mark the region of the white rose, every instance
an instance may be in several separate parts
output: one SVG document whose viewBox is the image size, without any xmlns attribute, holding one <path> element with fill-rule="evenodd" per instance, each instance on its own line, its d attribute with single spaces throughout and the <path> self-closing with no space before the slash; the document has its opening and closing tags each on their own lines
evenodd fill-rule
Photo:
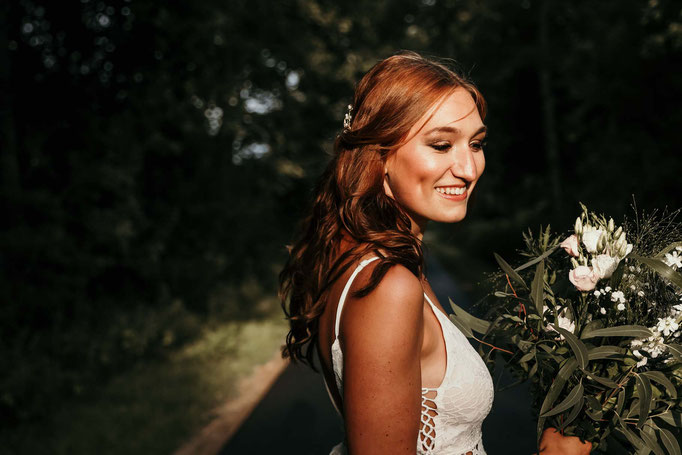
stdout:
<svg viewBox="0 0 682 455">
<path fill-rule="evenodd" d="M 600 254 L 591 260 L 593 271 L 598 275 L 600 279 L 609 278 L 613 273 L 616 269 L 619 263 L 619 259 L 610 256 L 605 254 Z"/>
<path fill-rule="evenodd" d="M 592 253 L 596 252 L 597 248 L 598 241 L 602 234 L 602 230 L 596 229 L 592 229 L 594 230 L 585 231 L 582 236 L 582 240 L 588 252 Z"/>
</svg>

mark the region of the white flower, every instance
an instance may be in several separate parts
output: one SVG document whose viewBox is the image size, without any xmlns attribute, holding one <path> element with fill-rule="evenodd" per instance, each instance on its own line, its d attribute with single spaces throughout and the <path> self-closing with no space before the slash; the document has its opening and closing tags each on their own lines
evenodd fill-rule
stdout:
<svg viewBox="0 0 682 455">
<path fill-rule="evenodd" d="M 646 294 L 642 291 L 638 291 L 637 294 L 640 297 L 644 297 L 645 295 Z"/>
<path fill-rule="evenodd" d="M 600 238 L 602 234 L 602 230 L 586 226 L 583 233 L 582 238 L 583 243 L 589 253 L 595 253 L 597 249 L 597 245 Z"/>
<path fill-rule="evenodd" d="M 603 293 L 610 292 L 611 292 L 612 288 L 610 286 L 606 286 L 604 290 L 605 292 Z"/>
<path fill-rule="evenodd" d="M 607 311 L 606 310 L 606 309 L 602 307 L 601 309 L 600 307 L 600 313 L 603 315 L 605 315 Z"/>
<path fill-rule="evenodd" d="M 674 251 L 671 253 L 667 253 L 665 256 L 664 262 L 669 266 L 673 268 L 673 269 L 682 268 L 682 256 L 679 255 L 678 251 Z"/>
<path fill-rule="evenodd" d="M 624 295 L 622 291 L 614 291 L 611 295 L 611 301 L 616 302 L 620 302 L 621 306 L 625 301 Z"/>
<path fill-rule="evenodd" d="M 595 290 L 594 293 L 595 296 L 598 297 L 602 294 L 601 293 L 599 290 Z"/>
<path fill-rule="evenodd" d="M 565 316 L 565 310 L 558 315 L 557 320 L 555 325 L 572 333 L 574 332 L 575 327 L 575 323 L 569 318 Z M 548 324 L 547 329 L 551 331 L 557 332 L 552 324 Z M 559 337 L 562 341 L 564 339 L 563 335 L 559 335 Z"/>
<path fill-rule="evenodd" d="M 657 328 L 657 330 L 667 336 L 676 331 L 680 327 L 674 319 L 670 317 L 664 318 L 659 318 Z"/>
<path fill-rule="evenodd" d="M 604 254 L 600 254 L 591 260 L 591 262 L 594 272 L 602 279 L 611 277 L 613 273 L 616 269 L 619 263 L 620 259 Z"/>
<path fill-rule="evenodd" d="M 647 364 L 648 359 L 646 358 L 648 357 L 642 357 L 641 360 L 636 363 L 637 368 L 638 367 L 641 367 Z"/>
<path fill-rule="evenodd" d="M 619 311 L 623 311 L 625 309 L 625 305 L 623 303 L 619 303 L 617 306 L 617 308 Z"/>
</svg>

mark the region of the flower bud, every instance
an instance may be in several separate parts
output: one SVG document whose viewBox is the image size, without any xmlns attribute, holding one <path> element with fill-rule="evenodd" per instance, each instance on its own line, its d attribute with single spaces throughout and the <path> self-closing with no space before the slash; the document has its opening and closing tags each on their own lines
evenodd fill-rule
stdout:
<svg viewBox="0 0 682 455">
<path fill-rule="evenodd" d="M 575 222 L 574 229 L 575 233 L 578 235 L 582 234 L 583 228 L 582 222 L 580 217 L 577 217 Z"/>
<path fill-rule="evenodd" d="M 603 251 L 605 247 L 606 241 L 606 237 L 605 233 L 602 233 L 602 236 L 601 234 L 597 243 L 597 250 L 599 251 Z"/>
<path fill-rule="evenodd" d="M 618 227 L 618 228 L 615 232 L 613 236 L 615 238 L 619 238 L 621 234 L 623 231 L 622 227 Z"/>
<path fill-rule="evenodd" d="M 578 267 L 579 265 L 578 261 L 574 258 L 572 257 L 570 260 L 573 267 L 574 268 Z"/>
<path fill-rule="evenodd" d="M 613 232 L 615 228 L 614 220 L 611 217 L 608 222 L 607 228 L 608 232 Z"/>
</svg>

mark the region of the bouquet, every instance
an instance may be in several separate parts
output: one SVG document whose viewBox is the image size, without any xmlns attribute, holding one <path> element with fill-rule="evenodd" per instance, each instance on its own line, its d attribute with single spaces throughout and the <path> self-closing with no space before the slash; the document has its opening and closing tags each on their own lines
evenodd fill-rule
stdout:
<svg viewBox="0 0 682 455">
<path fill-rule="evenodd" d="M 495 254 L 501 272 L 494 276 L 494 300 L 484 321 L 472 316 L 450 301 L 455 314 L 450 318 L 467 335 L 493 348 L 485 355 L 488 362 L 501 354 L 518 381 L 531 380 L 537 422 L 538 442 L 544 428 L 549 426 L 591 442 L 596 452 L 603 452 L 610 444 L 618 453 L 657 454 L 681 454 L 676 434 L 682 425 L 682 407 L 678 398 L 682 393 L 682 273 L 682 231 L 674 219 L 680 211 L 649 214 L 617 227 L 613 220 L 591 212 L 582 204 L 582 211 L 569 235 L 555 236 L 548 226 L 536 236 L 530 231 L 524 235 L 526 263 L 515 268 Z"/>
</svg>

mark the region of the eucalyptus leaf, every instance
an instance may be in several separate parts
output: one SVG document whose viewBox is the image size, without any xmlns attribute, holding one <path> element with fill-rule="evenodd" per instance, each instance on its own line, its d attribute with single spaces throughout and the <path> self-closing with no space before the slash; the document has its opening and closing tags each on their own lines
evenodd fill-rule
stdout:
<svg viewBox="0 0 682 455">
<path fill-rule="evenodd" d="M 470 314 L 457 305 L 450 299 L 449 300 L 450 305 L 454 312 L 454 316 L 458 318 L 472 330 L 482 334 L 486 334 L 490 328 L 491 325 L 489 321 L 486 321 L 475 317 Z"/>
<path fill-rule="evenodd" d="M 666 455 L 662 448 L 660 447 L 653 431 L 649 426 L 639 431 L 642 439 L 646 444 L 649 449 L 653 451 L 655 455 Z"/>
<path fill-rule="evenodd" d="M 468 338 L 475 338 L 474 334 L 473 333 L 469 327 L 455 315 L 450 315 L 450 319 L 457 328 Z"/>
<path fill-rule="evenodd" d="M 589 330 L 584 330 L 580 338 L 583 339 L 588 339 L 596 337 L 628 337 L 645 338 L 653 335 L 651 331 L 647 327 L 639 325 L 624 325 L 622 326 L 608 327 L 599 329 Z"/>
<path fill-rule="evenodd" d="M 535 274 L 533 280 L 531 284 L 531 289 L 530 296 L 531 300 L 535 305 L 538 315 L 543 315 L 543 306 L 544 284 L 544 261 L 541 261 L 537 264 Z"/>
<path fill-rule="evenodd" d="M 583 370 L 584 374 L 590 379 L 599 383 L 611 389 L 619 387 L 618 386 L 618 384 L 614 381 L 612 379 L 598 376 L 595 374 L 587 370 Z"/>
<path fill-rule="evenodd" d="M 665 374 L 659 371 L 649 371 L 647 372 L 640 373 L 640 375 L 645 376 L 651 380 L 665 387 L 668 394 L 672 399 L 677 399 L 677 390 L 674 384 L 667 378 Z"/>
<path fill-rule="evenodd" d="M 564 400 L 555 407 L 539 416 L 544 417 L 549 417 L 560 413 L 565 411 L 573 406 L 581 400 L 583 396 L 584 390 L 582 383 L 580 383 L 575 387 L 574 387 Z"/>
<path fill-rule="evenodd" d="M 559 333 L 564 336 L 569 345 L 572 349 L 581 368 L 586 368 L 588 361 L 588 352 L 586 346 L 572 333 L 558 326 L 554 325 L 553 328 Z"/>
<path fill-rule="evenodd" d="M 504 272 L 508 275 L 510 279 L 516 282 L 521 285 L 525 290 L 529 289 L 525 282 L 517 272 L 500 256 L 496 253 L 493 253 L 495 258 L 497 262 Z"/>
<path fill-rule="evenodd" d="M 577 403 L 573 407 L 571 411 L 563 422 L 562 424 L 562 428 L 565 428 L 575 420 L 583 409 L 584 400 L 584 396 L 581 396 Z"/>
<path fill-rule="evenodd" d="M 626 422 L 619 416 L 618 417 L 619 422 L 620 426 L 616 429 L 620 432 L 628 439 L 628 441 L 638 449 L 642 448 L 647 447 L 643 440 L 633 433 L 627 426 Z"/>
<path fill-rule="evenodd" d="M 529 267 L 543 260 L 549 256 L 556 251 L 559 246 L 560 245 L 557 245 L 546 251 L 541 255 L 531 260 L 516 268 L 515 271 L 519 272 L 520 271 Z"/>
<path fill-rule="evenodd" d="M 674 284 L 678 287 L 682 289 L 682 274 L 674 270 L 660 259 L 643 257 L 641 256 L 631 255 L 630 257 L 646 265 L 658 273 L 660 276 Z"/>
<path fill-rule="evenodd" d="M 652 398 L 652 392 L 650 380 L 645 376 L 637 374 L 635 376 L 638 395 L 640 400 L 639 419 L 637 425 L 637 427 L 641 429 L 646 421 L 651 407 Z"/>
<path fill-rule="evenodd" d="M 680 428 L 682 428 L 682 413 L 669 410 L 664 413 L 660 415 L 656 416 L 656 417 L 673 426 Z"/>
<path fill-rule="evenodd" d="M 669 455 L 682 455 L 682 452 L 679 444 L 673 433 L 668 430 L 664 428 L 658 428 L 659 435 Z"/>
<path fill-rule="evenodd" d="M 682 345 L 676 344 L 668 344 L 667 346 L 669 350 L 678 361 L 682 361 Z"/>
<path fill-rule="evenodd" d="M 566 382 L 576 369 L 577 367 L 577 361 L 572 358 L 567 361 L 558 372 L 554 381 L 548 391 L 543 402 L 540 410 L 537 427 L 537 442 L 539 443 L 542 432 L 543 431 L 546 418 L 540 416 L 551 408 L 561 392 Z"/>
</svg>

